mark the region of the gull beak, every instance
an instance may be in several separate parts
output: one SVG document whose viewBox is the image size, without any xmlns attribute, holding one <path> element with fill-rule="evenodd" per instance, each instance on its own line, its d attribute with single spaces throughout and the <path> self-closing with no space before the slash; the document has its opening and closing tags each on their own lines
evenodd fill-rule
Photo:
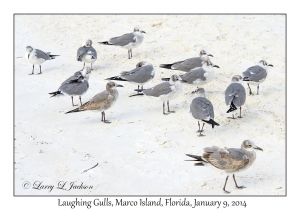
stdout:
<svg viewBox="0 0 300 210">
<path fill-rule="evenodd" d="M 209 54 L 206 56 L 215 57 L 213 55 Z"/>
<path fill-rule="evenodd" d="M 124 87 L 121 85 L 117 84 L 116 87 Z"/>
<path fill-rule="evenodd" d="M 218 65 L 213 65 L 213 67 L 220 68 Z"/>
<path fill-rule="evenodd" d="M 273 67 L 275 67 L 271 64 L 267 65 Z"/>
<path fill-rule="evenodd" d="M 263 149 L 257 146 L 253 149 L 255 149 L 263 151 Z"/>
<path fill-rule="evenodd" d="M 141 33 L 145 33 L 146 35 L 146 32 L 145 31 L 141 31 Z"/>
</svg>

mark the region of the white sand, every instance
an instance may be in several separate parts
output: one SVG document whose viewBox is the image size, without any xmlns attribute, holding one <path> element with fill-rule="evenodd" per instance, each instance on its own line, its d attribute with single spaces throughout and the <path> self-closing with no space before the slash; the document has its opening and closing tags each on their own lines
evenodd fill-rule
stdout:
<svg viewBox="0 0 300 210">
<path fill-rule="evenodd" d="M 285 16 L 213 16 L 194 16 L 144 15 L 140 16 L 72 15 L 44 15 L 42 16 L 16 16 L 15 29 L 15 166 L 15 195 L 224 195 L 222 189 L 226 176 L 221 172 L 208 167 L 194 167 L 185 153 L 201 155 L 204 147 L 215 145 L 222 147 L 240 147 L 242 140 L 251 139 L 265 151 L 257 153 L 257 159 L 253 166 L 244 172 L 236 174 L 238 184 L 248 187 L 241 190 L 236 189 L 231 176 L 227 185 L 227 190 L 232 191 L 231 195 L 285 195 L 285 33 Z M 120 97 L 115 106 L 106 112 L 106 118 L 112 121 L 111 125 L 102 123 L 100 112 L 83 112 L 65 115 L 64 113 L 72 109 L 70 97 L 50 98 L 49 93 L 57 90 L 61 83 L 75 72 L 81 69 L 82 63 L 76 61 L 76 52 L 81 43 L 88 38 L 93 41 L 93 45 L 98 53 L 98 59 L 94 65 L 95 69 L 90 76 L 90 89 L 82 97 L 83 103 L 105 88 L 105 78 L 118 75 L 121 71 L 133 69 L 138 62 L 144 60 L 153 64 L 156 68 L 156 75 L 153 81 L 143 87 L 151 87 L 161 82 L 160 78 L 181 72 L 158 68 L 159 64 L 173 62 L 197 56 L 202 48 L 214 55 L 213 63 L 220 66 L 215 80 L 204 86 L 207 92 L 207 98 L 214 104 L 215 120 L 221 125 L 213 129 L 205 124 L 205 137 L 197 137 L 197 122 L 189 113 L 189 106 L 193 96 L 189 93 L 197 87 L 184 85 L 183 94 L 170 102 L 170 108 L 177 113 L 166 116 L 162 115 L 162 102 L 150 97 L 137 97 L 129 98 L 136 86 L 125 82 L 118 82 L 125 87 L 119 89 Z M 243 118 L 236 120 L 227 119 L 227 107 L 224 101 L 224 93 L 232 75 L 241 73 L 262 59 L 273 64 L 265 82 L 260 85 L 260 95 L 247 96 L 246 104 L 243 108 Z M 138 48 L 133 50 L 133 59 L 127 60 L 127 50 L 116 47 L 100 45 L 96 43 L 132 31 L 135 25 L 140 25 L 147 34 L 143 44 Z M 61 56 L 54 60 L 45 62 L 42 66 L 43 75 L 30 75 L 32 67 L 24 58 L 25 49 L 28 45 Z M 23 181 L 42 181 L 44 185 L 56 185 L 60 181 L 75 182 L 93 186 L 93 190 L 73 190 L 67 191 L 56 189 L 51 190 L 22 189 Z M 99 162 L 99 166 L 84 173 L 82 172 Z M 256 87 L 252 85 L 252 89 L 256 94 Z M 73 102 L 79 103 L 77 96 Z M 38 65 L 34 72 L 38 74 Z"/>
</svg>

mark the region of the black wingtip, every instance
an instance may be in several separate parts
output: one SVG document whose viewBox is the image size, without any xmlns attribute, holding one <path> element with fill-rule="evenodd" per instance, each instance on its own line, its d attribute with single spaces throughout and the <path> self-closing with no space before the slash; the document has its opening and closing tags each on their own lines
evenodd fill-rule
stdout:
<svg viewBox="0 0 300 210">
<path fill-rule="evenodd" d="M 169 78 L 161 78 L 162 81 L 169 81 L 171 79 Z"/>
<path fill-rule="evenodd" d="M 160 68 L 173 69 L 171 68 L 173 64 L 160 64 L 159 66 Z"/>
<path fill-rule="evenodd" d="M 108 45 L 113 45 L 111 44 L 107 41 L 103 41 L 105 42 L 98 42 L 99 44 Z"/>
<path fill-rule="evenodd" d="M 212 127 L 213 129 L 215 125 L 218 126 L 220 125 L 212 119 L 208 120 L 210 121 L 205 120 L 201 120 L 207 123 L 212 125 Z"/>
<path fill-rule="evenodd" d="M 127 81 L 127 80 L 122 78 L 118 76 L 113 76 L 115 77 L 111 77 L 104 80 L 114 80 L 123 81 Z"/>
<path fill-rule="evenodd" d="M 244 81 L 250 81 L 248 77 L 244 77 L 243 80 Z"/>
<path fill-rule="evenodd" d="M 233 111 L 237 110 L 237 108 L 233 102 L 232 100 L 230 106 L 230 107 L 228 111 L 225 113 L 229 113 Z"/>
</svg>

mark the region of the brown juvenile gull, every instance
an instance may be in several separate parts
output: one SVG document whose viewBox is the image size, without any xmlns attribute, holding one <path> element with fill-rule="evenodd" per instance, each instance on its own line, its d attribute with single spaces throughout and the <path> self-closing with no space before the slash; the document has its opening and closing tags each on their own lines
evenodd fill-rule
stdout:
<svg viewBox="0 0 300 210">
<path fill-rule="evenodd" d="M 163 82 L 151 88 L 143 90 L 143 94 L 144 94 L 147 96 L 151 96 L 160 98 L 163 102 L 163 114 L 166 115 L 176 111 L 170 111 L 169 106 L 169 100 L 171 100 L 177 97 L 182 90 L 181 78 L 177 75 L 172 75 L 169 81 Z M 168 113 L 165 113 L 165 101 L 167 101 L 168 111 Z"/>
<path fill-rule="evenodd" d="M 34 73 L 34 65 L 37 64 L 38 64 L 40 69 L 40 73 L 37 74 L 41 74 L 42 73 L 41 68 L 41 64 L 45 62 L 46 60 L 50 60 L 55 59 L 55 56 L 60 56 L 58 55 L 51 55 L 50 52 L 48 52 L 46 53 L 38 49 L 36 49 L 30 46 L 27 46 L 26 48 L 25 57 L 29 63 L 33 64 L 33 66 L 32 73 L 29 75 L 33 75 Z"/>
<path fill-rule="evenodd" d="M 206 51 L 205 50 L 201 50 L 199 56 L 200 57 L 195 57 L 187 59 L 183 61 L 179 61 L 171 64 L 160 64 L 160 67 L 163 68 L 174 70 L 179 70 L 187 72 L 191 70 L 192 69 L 199 67 L 202 67 L 204 61 L 209 61 L 209 56 L 212 57 L 214 56 L 210 54 L 207 55 Z"/>
<path fill-rule="evenodd" d="M 82 106 L 81 97 L 82 95 L 86 93 L 89 88 L 89 84 L 88 81 L 91 71 L 89 67 L 86 67 L 82 70 L 78 71 L 74 73 L 75 74 L 63 82 L 57 91 L 49 93 L 49 94 L 53 96 L 50 97 L 65 95 L 67 95 L 71 96 L 73 106 L 78 106 L 73 104 L 73 96 L 79 96 L 79 99 Z"/>
<path fill-rule="evenodd" d="M 256 158 L 256 154 L 254 150 L 255 149 L 263 151 L 260 147 L 256 146 L 254 142 L 250 140 L 244 140 L 242 143 L 241 148 L 220 148 L 216 146 L 208 147 L 204 148 L 204 152 L 202 156 L 193 155 L 187 154 L 186 155 L 195 159 L 197 159 L 192 161 L 200 161 L 197 163 L 195 163 L 195 166 L 202 166 L 211 165 L 218 169 L 223 170 L 229 174 L 233 174 L 233 177 L 236 187 L 240 189 L 246 187 L 242 186 L 238 186 L 235 177 L 235 173 L 243 171 L 249 168 L 254 162 Z M 225 183 L 223 189 L 225 193 L 231 193 L 225 189 L 229 175 L 227 175 Z"/>
<path fill-rule="evenodd" d="M 85 67 L 85 63 L 91 63 L 91 70 L 93 70 L 92 64 L 96 61 L 97 57 L 97 53 L 95 49 L 92 46 L 92 41 L 89 39 L 84 42 L 83 41 L 82 47 L 80 47 L 77 51 L 77 61 L 85 62 L 84 63 L 83 67 Z"/>
<path fill-rule="evenodd" d="M 105 117 L 105 113 L 104 111 L 112 107 L 118 98 L 119 94 L 116 88 L 117 87 L 124 87 L 121 85 L 117 84 L 114 82 L 108 82 L 106 85 L 106 90 L 101 92 L 96 95 L 90 100 L 76 109 L 70 111 L 65 113 L 65 114 L 75 112 L 79 112 L 88 110 L 95 111 L 101 111 L 102 116 L 101 119 L 104 123 L 110 123 L 110 121 L 106 120 Z"/>
<path fill-rule="evenodd" d="M 138 89 L 135 89 L 136 92 L 137 90 L 137 94 L 129 96 L 143 95 L 141 92 L 144 90 L 143 87 L 144 84 L 151 81 L 154 78 L 155 74 L 155 70 L 152 64 L 145 61 L 140 61 L 142 62 L 137 63 L 136 68 L 133 69 L 129 71 L 125 71 L 121 72 L 119 76 L 116 76 L 105 79 L 108 80 L 113 80 L 126 81 L 131 83 L 138 84 Z M 141 84 L 141 90 L 139 87 Z"/>
<path fill-rule="evenodd" d="M 230 104 L 230 107 L 227 113 L 235 111 L 239 106 L 240 110 L 240 114 L 239 118 L 243 118 L 241 116 L 241 107 L 245 104 L 246 98 L 246 93 L 245 89 L 241 83 L 242 79 L 243 78 L 239 75 L 234 75 L 232 78 L 231 83 L 227 88 L 225 92 L 225 102 L 228 107 Z M 234 117 L 234 114 L 232 114 L 232 119 L 236 119 Z"/>
<path fill-rule="evenodd" d="M 141 29 L 141 28 L 137 26 L 133 29 L 135 30 L 131 33 L 128 33 L 121 36 L 112 38 L 107 41 L 102 42 L 98 42 L 99 44 L 108 45 L 112 45 L 119 46 L 123 48 L 128 49 L 128 59 L 131 59 L 132 57 L 132 49 L 137 47 L 140 46 L 144 39 L 144 33 L 147 33 Z"/>
<path fill-rule="evenodd" d="M 251 95 L 253 94 L 249 85 L 249 84 L 253 85 L 257 85 L 257 96 L 259 93 L 259 84 L 266 80 L 267 74 L 267 70 L 269 66 L 273 67 L 273 65 L 271 64 L 267 64 L 267 62 L 263 60 L 261 60 L 258 65 L 250 67 L 244 72 L 242 73 L 243 79 L 243 81 L 246 81 L 248 85 L 249 89 L 249 94 Z"/>
<path fill-rule="evenodd" d="M 194 118 L 198 120 L 198 125 L 199 129 L 198 132 L 200 132 L 199 136 L 205 136 L 202 134 L 203 130 L 204 124 L 207 123 L 212 125 L 212 127 L 213 129 L 215 125 L 219 126 L 219 124 L 218 123 L 214 121 L 214 111 L 212 103 L 207 99 L 206 100 L 205 91 L 203 88 L 199 88 L 195 91 L 193 91 L 197 96 L 192 101 L 190 105 L 190 112 Z M 200 124 L 199 120 L 201 120 L 206 123 L 204 123 L 203 124 L 202 129 L 200 129 Z"/>
</svg>

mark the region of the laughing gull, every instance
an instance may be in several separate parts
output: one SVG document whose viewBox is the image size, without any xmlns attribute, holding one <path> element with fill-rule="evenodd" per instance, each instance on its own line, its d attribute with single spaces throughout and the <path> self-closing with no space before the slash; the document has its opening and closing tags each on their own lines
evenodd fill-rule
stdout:
<svg viewBox="0 0 300 210">
<path fill-rule="evenodd" d="M 112 80 L 127 81 L 133 83 L 138 84 L 138 89 L 134 90 L 137 91 L 137 94 L 129 96 L 144 95 L 141 93 L 143 90 L 143 85 L 153 79 L 155 75 L 155 70 L 152 64 L 144 61 L 140 61 L 142 62 L 137 63 L 136 68 L 132 70 L 128 71 L 125 71 L 121 72 L 119 76 L 116 76 L 105 79 L 108 80 Z M 141 90 L 139 87 L 141 84 Z"/>
<path fill-rule="evenodd" d="M 261 60 L 258 65 L 250 67 L 246 71 L 242 73 L 243 79 L 243 81 L 247 81 L 247 82 L 249 89 L 249 94 L 252 95 L 252 92 L 250 87 L 249 84 L 253 85 L 257 85 L 257 96 L 259 93 L 259 84 L 263 82 L 266 79 L 267 75 L 267 69 L 269 66 L 273 67 L 273 65 L 271 64 L 267 64 L 267 62 L 263 60 Z"/>
<path fill-rule="evenodd" d="M 240 108 L 240 114 L 239 118 L 242 118 L 241 115 L 241 106 L 243 106 L 246 100 L 246 93 L 245 89 L 241 83 L 242 79 L 243 78 L 239 75 L 234 75 L 232 78 L 231 83 L 227 88 L 225 92 L 225 102 L 227 106 L 230 105 L 230 107 L 227 113 L 237 110 L 237 106 L 238 107 Z M 234 114 L 232 114 L 232 119 L 236 119 L 234 117 Z"/>
<path fill-rule="evenodd" d="M 195 57 L 187 59 L 183 61 L 179 61 L 171 64 L 161 64 L 160 67 L 163 68 L 174 70 L 179 70 L 187 72 L 197 67 L 201 67 L 202 66 L 204 61 L 208 61 L 209 60 L 209 56 L 212 57 L 214 56 L 210 54 L 207 55 L 206 51 L 205 50 L 201 50 L 200 52 L 200 56 L 199 57 Z"/>
<path fill-rule="evenodd" d="M 197 159 L 193 161 L 200 161 L 194 165 L 198 166 L 211 165 L 221 170 L 224 170 L 226 173 L 233 174 L 234 181 L 237 188 L 246 188 L 243 186 L 238 186 L 235 177 L 235 173 L 243 171 L 250 167 L 254 162 L 256 158 L 256 154 L 254 150 L 255 149 L 263 151 L 260 147 L 256 146 L 254 142 L 250 140 L 244 140 L 240 148 L 220 148 L 216 146 L 208 147 L 204 148 L 204 152 L 202 156 L 199 156 L 187 154 L 186 155 L 195 159 Z M 225 193 L 231 193 L 225 189 L 229 175 L 227 175 L 225 183 L 223 189 Z"/>
<path fill-rule="evenodd" d="M 213 129 L 215 125 L 219 126 L 219 124 L 218 123 L 214 121 L 214 111 L 212 103 L 207 99 L 206 100 L 205 91 L 203 88 L 199 88 L 195 91 L 193 91 L 197 96 L 192 101 L 190 107 L 190 112 L 194 118 L 198 120 L 198 125 L 199 129 L 198 132 L 200 132 L 199 136 L 205 136 L 202 134 L 204 125 L 207 123 L 212 125 L 212 127 Z M 203 124 L 202 129 L 200 129 L 200 124 L 199 120 L 201 120 L 206 123 L 204 123 Z"/>
<path fill-rule="evenodd" d="M 117 84 L 114 82 L 108 82 L 106 85 L 106 90 L 101 92 L 96 95 L 89 101 L 79 107 L 78 108 L 65 113 L 65 114 L 69 113 L 78 112 L 89 110 L 94 111 L 101 111 L 102 117 L 101 116 L 101 121 L 105 123 L 110 123 L 110 121 L 106 120 L 105 117 L 105 113 L 104 111 L 112 107 L 118 98 L 119 94 L 116 88 L 117 87 L 124 87 L 121 85 Z"/>
<path fill-rule="evenodd" d="M 79 99 L 82 106 L 81 97 L 81 95 L 85 94 L 87 91 L 89 87 L 88 79 L 91 72 L 90 68 L 89 67 L 85 67 L 83 70 L 75 72 L 75 74 L 63 82 L 57 91 L 48 94 L 52 95 L 51 97 L 62 95 L 70 95 L 72 99 L 72 105 L 74 106 L 78 106 L 73 104 L 73 96 L 79 96 Z"/>
<path fill-rule="evenodd" d="M 170 79 L 170 81 L 164 82 L 161 83 L 151 88 L 143 90 L 143 93 L 148 96 L 159 97 L 163 102 L 163 114 L 166 115 L 170 113 L 171 112 L 176 112 L 174 111 L 170 111 L 169 106 L 169 100 L 171 100 L 177 97 L 182 90 L 181 78 L 177 75 L 172 75 Z M 167 101 L 168 111 L 168 113 L 165 113 L 165 101 Z"/>
<path fill-rule="evenodd" d="M 133 32 L 132 33 L 128 33 L 118 37 L 115 37 L 108 40 L 110 41 L 100 42 L 97 43 L 107 45 L 112 45 L 119 46 L 123 48 L 128 49 L 128 57 L 129 59 L 132 58 L 132 49 L 138 47 L 143 42 L 144 38 L 144 33 L 145 33 L 139 26 L 135 27 Z"/>
<path fill-rule="evenodd" d="M 193 69 L 182 75 L 179 75 L 184 83 L 193 84 L 197 84 L 203 85 L 208 83 L 214 79 L 215 77 L 215 68 L 213 67 L 219 68 L 219 66 L 215 65 L 214 65 L 209 61 L 205 61 L 202 66 L 203 67 L 197 67 Z M 167 81 L 170 79 L 168 78 L 162 78 L 162 80 Z"/>
<path fill-rule="evenodd" d="M 32 73 L 29 75 L 33 75 L 34 73 L 34 65 L 37 64 L 38 64 L 40 69 L 40 73 L 37 74 L 41 74 L 42 73 L 41 68 L 41 64 L 45 62 L 46 60 L 50 60 L 55 59 L 55 56 L 60 56 L 58 55 L 51 55 L 50 52 L 48 52 L 46 53 L 38 49 L 36 49 L 30 46 L 27 46 L 26 48 L 25 57 L 28 61 L 29 63 L 33 64 L 33 66 Z"/>
<path fill-rule="evenodd" d="M 91 70 L 93 70 L 92 64 L 96 61 L 97 57 L 97 53 L 95 49 L 92 46 L 92 41 L 89 39 L 84 42 L 83 41 L 82 47 L 80 47 L 77 51 L 77 61 L 84 62 L 83 68 L 85 65 L 85 63 L 91 63 Z"/>
</svg>

